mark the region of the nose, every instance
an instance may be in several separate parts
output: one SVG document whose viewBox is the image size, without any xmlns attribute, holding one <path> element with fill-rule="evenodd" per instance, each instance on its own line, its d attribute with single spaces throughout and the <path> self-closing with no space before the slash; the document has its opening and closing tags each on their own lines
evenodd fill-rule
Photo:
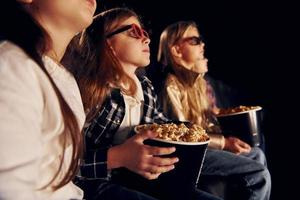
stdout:
<svg viewBox="0 0 300 200">
<path fill-rule="evenodd" d="M 146 44 L 150 44 L 151 41 L 150 38 L 146 37 L 143 37 L 142 42 Z"/>
<path fill-rule="evenodd" d="M 200 45 L 202 49 L 203 48 L 205 47 L 205 43 L 202 41 Z"/>
<path fill-rule="evenodd" d="M 205 43 L 202 42 L 199 46 L 200 50 L 203 51 L 204 51 Z"/>
</svg>

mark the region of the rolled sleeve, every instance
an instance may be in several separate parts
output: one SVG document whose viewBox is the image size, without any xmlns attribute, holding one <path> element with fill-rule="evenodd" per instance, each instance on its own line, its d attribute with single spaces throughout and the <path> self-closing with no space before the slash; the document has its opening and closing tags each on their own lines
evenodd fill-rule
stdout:
<svg viewBox="0 0 300 200">
<path fill-rule="evenodd" d="M 210 142 L 208 146 L 209 148 L 214 149 L 223 150 L 223 149 L 225 145 L 225 139 L 223 135 L 219 134 L 209 134 L 210 140 Z"/>
</svg>

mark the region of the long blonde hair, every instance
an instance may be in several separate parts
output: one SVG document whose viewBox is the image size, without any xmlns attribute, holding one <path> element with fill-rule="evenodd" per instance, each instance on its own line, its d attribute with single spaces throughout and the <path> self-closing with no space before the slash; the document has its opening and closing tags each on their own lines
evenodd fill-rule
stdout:
<svg viewBox="0 0 300 200">
<path fill-rule="evenodd" d="M 98 112 L 105 99 L 112 89 L 112 86 L 118 88 L 127 95 L 131 95 L 135 94 L 137 88 L 134 80 L 127 75 L 116 57 L 113 53 L 107 42 L 106 35 L 114 31 L 121 22 L 131 17 L 136 17 L 139 21 L 139 17 L 132 10 L 125 8 L 114 8 L 103 12 L 94 17 L 93 23 L 83 33 L 80 38 L 75 38 L 71 45 L 77 44 L 76 51 L 81 59 L 80 63 L 75 64 L 72 66 L 81 66 L 81 69 L 74 73 L 78 81 L 83 101 L 84 107 L 87 112 L 87 121 L 92 120 Z M 124 86 L 129 86 L 129 88 L 125 88 Z"/>
<path fill-rule="evenodd" d="M 177 63 L 174 58 L 171 51 L 172 47 L 178 43 L 182 39 L 184 34 L 188 29 L 193 27 L 197 28 L 196 22 L 191 21 L 179 21 L 179 22 L 172 24 L 165 28 L 161 35 L 160 40 L 158 54 L 157 58 L 164 66 L 169 68 L 171 74 L 166 81 L 167 85 L 171 81 L 177 85 L 181 91 L 187 94 L 186 98 L 182 98 L 181 102 L 183 106 L 183 111 L 184 117 L 190 121 L 201 125 L 206 128 L 209 126 L 209 120 L 211 113 L 206 92 L 206 82 L 202 76 L 195 72 L 191 71 L 187 69 L 183 66 Z"/>
</svg>

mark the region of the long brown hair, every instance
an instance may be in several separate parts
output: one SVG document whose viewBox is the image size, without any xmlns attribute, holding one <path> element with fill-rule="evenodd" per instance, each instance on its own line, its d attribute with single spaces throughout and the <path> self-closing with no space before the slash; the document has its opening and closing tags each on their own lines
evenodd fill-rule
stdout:
<svg viewBox="0 0 300 200">
<path fill-rule="evenodd" d="M 183 98 L 181 103 L 183 104 L 183 110 L 185 118 L 195 123 L 201 124 L 203 127 L 208 128 L 208 119 L 210 118 L 211 114 L 206 93 L 206 83 L 203 77 L 202 77 L 197 73 L 189 70 L 177 63 L 174 58 L 171 51 L 172 47 L 174 46 L 182 39 L 185 32 L 192 27 L 197 29 L 196 23 L 192 21 L 179 21 L 179 22 L 172 24 L 165 28 L 161 35 L 160 40 L 158 54 L 157 58 L 164 66 L 169 68 L 169 70 L 173 75 L 169 76 L 167 83 L 171 81 L 175 81 L 176 85 L 180 86 L 180 90 L 187 93 L 187 98 Z"/>
<path fill-rule="evenodd" d="M 72 180 L 78 171 L 79 163 L 82 153 L 83 148 L 82 137 L 77 120 L 73 112 L 65 100 L 46 69 L 41 57 L 52 47 L 52 43 L 51 39 L 47 33 L 35 19 L 29 14 L 25 10 L 21 4 L 14 0 L 5 0 L 5 12 L 1 14 L 1 29 L 0 34 L 3 38 L 12 42 L 22 48 L 27 55 L 34 60 L 47 76 L 51 83 L 57 96 L 60 106 L 64 122 L 63 139 L 63 150 L 58 169 L 50 181 L 46 185 L 38 189 L 44 189 L 48 187 L 54 190 L 56 190 L 65 185 Z M 63 165 L 66 146 L 69 140 L 73 148 L 70 165 L 67 172 L 62 177 L 62 179 L 58 180 L 59 174 L 64 170 L 61 170 Z M 7 18 L 11 19 L 8 22 Z"/>
<path fill-rule="evenodd" d="M 70 66 L 81 66 L 80 70 L 75 71 L 74 73 L 78 81 L 83 101 L 84 107 L 87 113 L 87 121 L 90 121 L 98 112 L 105 99 L 113 87 L 120 88 L 125 94 L 132 95 L 136 92 L 136 86 L 134 80 L 125 73 L 117 58 L 113 53 L 107 42 L 106 35 L 114 31 L 121 22 L 131 17 L 140 18 L 132 10 L 125 8 L 114 8 L 103 12 L 94 17 L 94 21 L 82 34 L 80 38 L 78 37 L 73 40 L 70 49 L 74 49 L 71 54 L 80 55 L 81 59 L 79 59 L 80 63 L 71 64 Z M 126 89 L 124 85 L 130 86 Z M 68 56 L 71 60 L 72 56 Z"/>
</svg>

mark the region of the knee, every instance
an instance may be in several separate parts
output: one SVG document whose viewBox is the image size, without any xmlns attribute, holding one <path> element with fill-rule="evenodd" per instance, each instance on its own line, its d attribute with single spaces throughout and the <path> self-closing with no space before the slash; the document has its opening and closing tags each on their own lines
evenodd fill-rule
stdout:
<svg viewBox="0 0 300 200">
<path fill-rule="evenodd" d="M 271 188 L 271 176 L 269 171 L 266 166 L 265 168 L 264 166 L 263 170 L 259 171 L 257 175 L 257 176 L 259 180 L 257 183 L 257 184 L 261 184 L 262 185 L 268 190 L 272 189 Z"/>
<path fill-rule="evenodd" d="M 268 187 L 271 187 L 271 176 L 269 170 L 268 171 L 267 166 L 263 172 L 264 176 L 264 177 L 266 181 L 266 185 L 268 185 Z"/>
<path fill-rule="evenodd" d="M 253 148 L 252 149 L 253 153 L 254 151 L 253 155 L 254 153 L 253 160 L 254 160 L 261 164 L 265 166 L 267 166 L 267 161 L 264 153 L 260 148 L 256 147 L 255 147 Z"/>
</svg>

